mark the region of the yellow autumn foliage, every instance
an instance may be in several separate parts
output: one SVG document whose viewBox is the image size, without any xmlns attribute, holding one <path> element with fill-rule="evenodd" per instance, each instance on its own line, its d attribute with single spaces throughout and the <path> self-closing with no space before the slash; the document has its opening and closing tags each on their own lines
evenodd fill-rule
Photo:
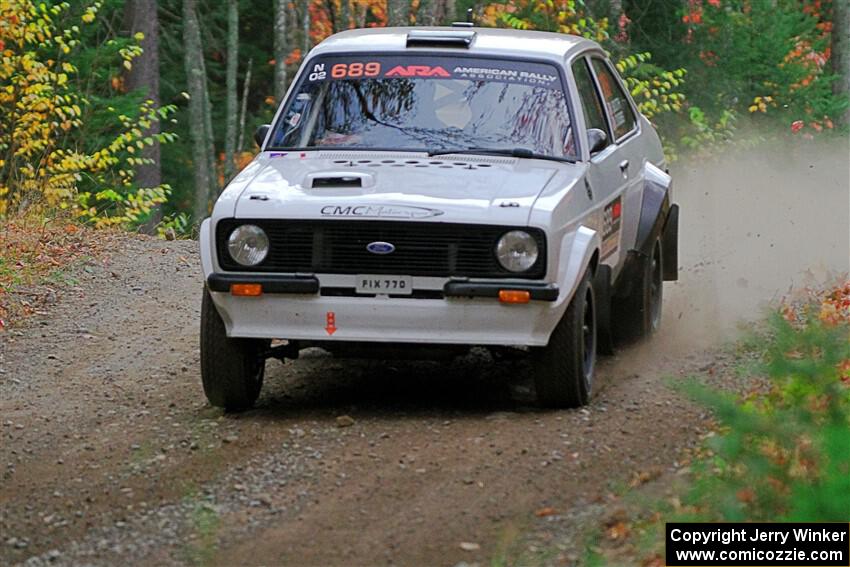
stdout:
<svg viewBox="0 0 850 567">
<path fill-rule="evenodd" d="M 151 101 L 144 102 L 136 117 L 116 116 L 121 132 L 102 147 L 94 151 L 84 150 L 80 133 L 85 124 L 88 102 L 83 94 L 74 89 L 72 78 L 78 72 L 73 60 L 73 51 L 80 41 L 80 29 L 76 24 L 61 30 L 57 22 L 69 17 L 70 3 L 64 2 L 52 6 L 27 0 L 0 0 L 0 217 L 25 210 L 40 212 L 63 209 L 97 226 L 129 225 L 143 219 L 154 205 L 165 202 L 170 189 L 167 185 L 149 188 L 137 188 L 133 184 L 135 166 L 146 163 L 143 158 L 135 157 L 136 150 L 157 142 L 167 142 L 174 138 L 172 134 L 145 135 L 145 130 L 171 113 L 174 107 L 156 108 Z M 80 19 L 84 25 L 96 20 L 101 3 L 97 1 L 86 7 Z M 120 54 L 126 67 L 141 52 L 140 48 L 122 50 Z"/>
</svg>

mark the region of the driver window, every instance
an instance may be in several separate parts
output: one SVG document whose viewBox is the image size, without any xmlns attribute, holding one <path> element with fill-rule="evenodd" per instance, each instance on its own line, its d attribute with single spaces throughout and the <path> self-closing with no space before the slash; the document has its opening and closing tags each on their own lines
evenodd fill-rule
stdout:
<svg viewBox="0 0 850 567">
<path fill-rule="evenodd" d="M 585 59 L 581 58 L 572 65 L 573 74 L 575 78 L 585 121 L 587 129 L 597 128 L 606 133 L 607 137 L 606 148 L 612 138 L 605 120 L 601 103 Z"/>
<path fill-rule="evenodd" d="M 593 66 L 611 119 L 617 140 L 632 132 L 636 126 L 636 118 L 626 96 L 619 83 L 605 63 L 601 59 L 593 58 Z"/>
</svg>

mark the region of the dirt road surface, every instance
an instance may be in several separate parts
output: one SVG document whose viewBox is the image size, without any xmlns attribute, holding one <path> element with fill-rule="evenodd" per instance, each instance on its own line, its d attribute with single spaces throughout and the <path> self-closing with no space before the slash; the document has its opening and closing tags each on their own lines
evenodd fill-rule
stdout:
<svg viewBox="0 0 850 567">
<path fill-rule="evenodd" d="M 495 361 L 483 351 L 452 362 L 338 361 L 319 351 L 306 351 L 298 362 L 268 362 L 265 390 L 255 410 L 230 416 L 206 405 L 199 383 L 198 323 L 202 281 L 194 242 L 164 242 L 138 237 L 123 239 L 108 257 L 75 267 L 57 304 L 0 336 L 0 564 L 53 565 L 486 565 L 495 559 L 515 557 L 520 536 L 541 522 L 560 522 L 569 538 L 559 543 L 557 556 L 542 557 L 539 564 L 570 564 L 580 555 L 580 526 L 603 506 L 610 491 L 640 472 L 676 473 L 684 450 L 698 442 L 709 417 L 669 388 L 667 382 L 727 363 L 722 346 L 732 339 L 735 320 L 756 314 L 761 303 L 831 271 L 847 271 L 847 187 L 827 158 L 753 171 L 747 180 L 683 169 L 676 198 L 683 204 L 682 279 L 667 288 L 664 329 L 658 337 L 602 360 L 591 406 L 577 411 L 535 410 L 532 389 L 523 361 Z M 816 179 L 820 199 L 813 200 L 787 179 L 794 171 Z M 816 225 L 818 233 L 801 230 Z"/>
</svg>

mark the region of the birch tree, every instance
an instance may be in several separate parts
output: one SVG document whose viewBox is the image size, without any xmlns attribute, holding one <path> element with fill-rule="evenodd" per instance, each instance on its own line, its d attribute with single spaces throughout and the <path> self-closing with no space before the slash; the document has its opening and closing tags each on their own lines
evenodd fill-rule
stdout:
<svg viewBox="0 0 850 567">
<path fill-rule="evenodd" d="M 189 99 L 189 128 L 192 145 L 192 155 L 194 168 L 195 188 L 194 217 L 199 221 L 207 215 L 210 196 L 215 168 L 213 158 L 209 151 L 210 140 L 208 138 L 207 119 L 208 97 L 204 61 L 199 22 L 197 17 L 195 0 L 183 0 L 184 50 L 184 61 Z"/>
<path fill-rule="evenodd" d="M 287 0 L 275 0 L 274 41 L 274 54 L 275 62 L 274 85 L 274 91 L 275 99 L 278 104 L 282 101 L 286 92 L 287 84 L 287 78 L 286 59 L 288 55 L 288 35 L 287 16 L 288 4 Z"/>
<path fill-rule="evenodd" d="M 250 88 L 253 64 L 253 59 L 249 59 L 248 62 L 244 80 L 243 87 L 238 132 L 238 140 L 236 149 L 237 153 L 241 153 L 244 149 L 244 142 L 245 128 L 247 116 L 247 106 Z"/>
<path fill-rule="evenodd" d="M 311 47 L 310 29 L 311 25 L 310 0 L 304 0 L 303 5 L 303 50 L 302 57 L 306 57 L 307 54 Z"/>
<path fill-rule="evenodd" d="M 235 155 L 237 139 L 238 105 L 238 87 L 237 83 L 239 42 L 239 0 L 228 0 L 228 28 L 226 82 L 226 121 L 224 174 L 225 182 L 229 181 L 234 173 L 235 163 Z"/>
</svg>

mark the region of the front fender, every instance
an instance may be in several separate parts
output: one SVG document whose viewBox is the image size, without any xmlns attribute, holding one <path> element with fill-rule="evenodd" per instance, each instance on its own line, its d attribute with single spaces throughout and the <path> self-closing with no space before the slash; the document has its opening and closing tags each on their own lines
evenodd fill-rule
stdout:
<svg viewBox="0 0 850 567">
<path fill-rule="evenodd" d="M 564 308 L 572 298 L 584 274 L 590 266 L 595 254 L 601 247 L 601 239 L 598 232 L 585 226 L 581 226 L 574 232 L 568 233 L 562 241 L 559 263 L 558 278 L 558 283 L 563 293 L 562 297 Z"/>
<path fill-rule="evenodd" d="M 214 271 L 213 254 L 214 244 L 211 235 L 211 219 L 207 218 L 200 224 L 199 239 L 199 245 L 201 261 L 201 265 L 205 281 Z"/>
</svg>

